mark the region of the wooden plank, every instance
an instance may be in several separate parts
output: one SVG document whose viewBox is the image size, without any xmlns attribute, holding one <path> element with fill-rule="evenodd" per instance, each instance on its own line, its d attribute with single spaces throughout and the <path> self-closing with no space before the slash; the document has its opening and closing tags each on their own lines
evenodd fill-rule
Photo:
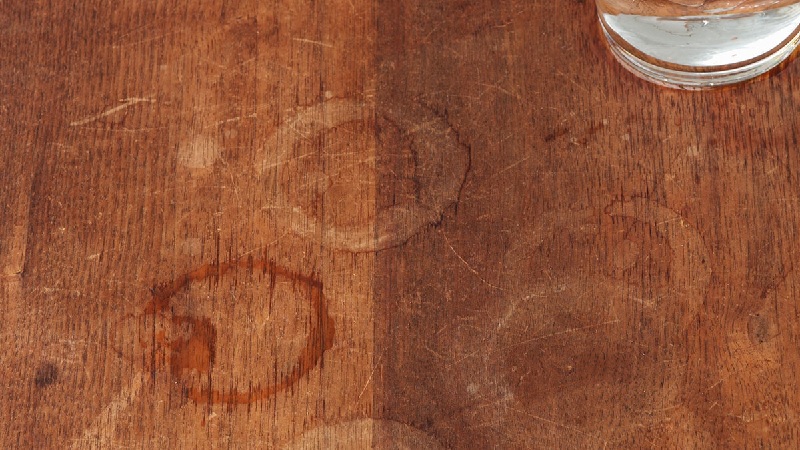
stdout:
<svg viewBox="0 0 800 450">
<path fill-rule="evenodd" d="M 1 260 L 19 283 L 4 285 L 4 322 L 3 345 L 18 350 L 4 355 L 1 447 L 33 448 L 153 448 L 282 447 L 296 441 L 317 445 L 340 438 L 360 447 L 371 445 L 372 361 L 371 251 L 375 185 L 372 122 L 372 7 L 369 2 L 321 3 L 291 2 L 145 2 L 103 2 L 75 6 L 18 2 L 2 7 L 8 22 L 4 36 L 12 51 L 3 74 L 6 123 L 32 122 L 26 130 L 41 137 L 30 157 L 4 149 L 3 159 L 21 161 L 3 173 L 4 182 L 22 180 L 22 187 L 4 191 L 3 200 L 11 200 L 11 227 L 0 235 L 13 251 Z M 328 428 L 341 422 L 358 424 L 361 434 L 353 437 Z M 17 89 L 18 73 L 35 67 L 26 89 Z M 27 144 L 6 127 L 3 137 Z"/>
<path fill-rule="evenodd" d="M 445 209 L 441 221 L 412 238 L 406 246 L 378 255 L 377 344 L 384 384 L 376 393 L 376 405 L 386 417 L 417 427 L 449 448 L 786 448 L 797 444 L 797 321 L 794 263 L 797 257 L 797 65 L 747 86 L 700 93 L 669 91 L 639 81 L 613 62 L 603 44 L 590 2 L 406 2 L 380 2 L 379 25 L 384 31 L 378 49 L 379 84 L 385 97 L 397 90 L 446 118 L 459 142 L 470 150 L 471 162 L 457 201 Z M 389 176 L 381 189 L 396 189 L 400 182 Z"/>
</svg>

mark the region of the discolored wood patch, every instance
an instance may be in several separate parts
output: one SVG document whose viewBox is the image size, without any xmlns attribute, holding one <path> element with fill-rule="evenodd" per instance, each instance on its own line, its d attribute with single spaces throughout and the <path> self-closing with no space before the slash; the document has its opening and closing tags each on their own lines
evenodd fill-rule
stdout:
<svg viewBox="0 0 800 450">
<path fill-rule="evenodd" d="M 41 389 L 57 382 L 58 381 L 59 373 L 57 366 L 50 362 L 43 363 L 37 368 L 34 379 L 34 383 L 37 388 Z"/>
</svg>

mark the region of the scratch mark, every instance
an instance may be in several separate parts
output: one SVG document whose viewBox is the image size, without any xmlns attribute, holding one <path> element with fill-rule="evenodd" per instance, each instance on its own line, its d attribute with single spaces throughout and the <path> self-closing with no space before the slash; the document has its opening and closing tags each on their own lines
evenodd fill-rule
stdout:
<svg viewBox="0 0 800 450">
<path fill-rule="evenodd" d="M 83 127 L 83 129 L 90 130 L 94 130 L 108 132 L 134 133 L 148 132 L 152 131 L 161 130 L 167 129 L 169 127 L 151 127 L 129 128 L 117 128 L 111 129 L 103 127 Z"/>
<path fill-rule="evenodd" d="M 24 269 L 26 258 L 26 251 L 28 235 L 28 229 L 26 225 L 20 225 L 11 227 L 11 234 L 8 238 L 7 246 L 4 252 L 4 255 L 0 255 L 0 278 L 4 278 L 15 279 L 21 275 Z M 19 209 L 28 208 L 29 198 L 26 197 L 22 202 Z"/>
<path fill-rule="evenodd" d="M 282 234 L 278 236 L 270 242 L 263 246 L 260 246 L 246 251 L 240 256 L 245 257 L 255 253 L 256 251 L 261 252 L 265 251 L 265 249 L 274 245 L 283 240 L 286 236 L 290 234 L 290 231 L 287 231 Z"/>
<path fill-rule="evenodd" d="M 491 84 L 485 83 L 476 83 L 477 85 L 486 87 L 488 92 L 488 90 L 496 90 L 506 95 L 521 101 L 521 96 L 518 94 L 502 87 L 498 85 Z"/>
<path fill-rule="evenodd" d="M 76 121 L 70 122 L 69 126 L 81 126 L 96 121 L 100 119 L 116 113 L 136 104 L 145 102 L 150 103 L 155 103 L 156 100 L 152 98 L 144 98 L 132 97 L 120 100 L 122 104 L 95 115 Z"/>
<path fill-rule="evenodd" d="M 164 34 L 128 43 L 112 44 L 112 48 L 123 48 L 145 44 L 159 40 L 161 40 L 167 37 L 178 33 L 176 32 L 170 32 Z"/>
<path fill-rule="evenodd" d="M 467 360 L 475 357 L 479 355 L 489 355 L 497 352 L 497 349 L 486 350 L 486 347 L 493 346 L 497 338 L 496 333 L 490 332 L 486 337 L 482 338 L 480 344 L 484 346 L 473 351 L 450 363 L 445 367 L 448 369 L 454 366 L 458 365 Z"/>
<path fill-rule="evenodd" d="M 333 45 L 325 42 L 312 40 L 301 38 L 295 38 L 292 40 L 299 42 L 311 44 L 329 48 L 333 48 Z"/>
<path fill-rule="evenodd" d="M 96 444 L 100 448 L 104 448 L 112 443 L 120 413 L 126 409 L 137 397 L 143 384 L 142 377 L 136 376 L 130 386 L 125 386 L 122 390 L 98 415 L 84 432 L 81 438 L 73 440 L 73 449 L 85 448 L 87 443 L 92 449 Z"/>
<path fill-rule="evenodd" d="M 676 405 L 672 405 L 660 408 L 650 409 L 643 409 L 639 411 L 643 413 L 650 415 L 655 415 L 653 414 L 674 410 L 680 408 L 684 406 L 683 404 L 674 404 Z"/>
<path fill-rule="evenodd" d="M 295 133 L 301 138 L 305 140 L 308 140 L 311 136 L 311 134 L 306 134 L 301 131 L 296 127 L 295 123 L 290 122 L 285 125 L 289 128 L 288 129 Z"/>
<path fill-rule="evenodd" d="M 655 306 L 655 302 L 651 300 L 647 300 L 639 297 L 632 296 L 628 297 L 633 301 L 642 305 L 647 308 L 654 308 Z"/>
<path fill-rule="evenodd" d="M 316 152 L 310 152 L 290 158 L 284 158 L 280 159 L 276 162 L 268 165 L 263 165 L 261 169 L 263 171 L 269 170 L 289 164 L 289 163 L 316 156 Z"/>
<path fill-rule="evenodd" d="M 451 244 L 449 240 L 444 232 L 440 231 L 440 233 L 443 237 L 446 244 L 457 258 L 463 263 L 468 270 L 472 273 L 481 281 L 488 286 L 492 288 L 500 291 L 504 291 L 503 288 L 490 282 L 481 276 L 481 274 L 470 265 L 455 249 Z"/>
<path fill-rule="evenodd" d="M 152 24 L 145 24 L 140 26 L 132 28 L 121 34 L 116 38 L 118 41 L 111 44 L 114 45 L 119 45 L 119 41 L 128 36 L 129 36 L 137 32 L 143 31 L 147 31 L 155 25 Z"/>
<path fill-rule="evenodd" d="M 70 289 L 66 288 L 52 287 L 43 286 L 41 287 L 34 288 L 33 292 L 39 292 L 50 295 L 57 294 L 62 294 L 80 297 L 84 295 L 83 292 L 77 289 Z"/>
<path fill-rule="evenodd" d="M 439 359 L 443 360 L 445 359 L 444 356 L 432 349 L 429 345 L 425 344 L 424 347 L 428 352 L 435 356 Z"/>
<path fill-rule="evenodd" d="M 17 194 L 13 195 L 8 199 L 4 199 L 3 205 L 10 214 L 9 220 L 4 224 L 3 229 L 0 233 L 0 247 L 4 247 L 0 257 L 0 280 L 7 279 L 13 282 L 19 282 L 24 271 L 27 258 L 26 254 L 28 243 L 28 225 L 30 221 L 31 193 L 34 177 L 22 175 L 19 181 Z M 12 174 L 14 169 L 10 168 Z"/>
<path fill-rule="evenodd" d="M 725 380 L 721 379 L 720 380 L 716 382 L 706 389 L 705 392 L 707 392 L 713 389 L 721 384 L 721 383 Z"/>
<path fill-rule="evenodd" d="M 204 128 L 209 128 L 235 122 L 238 122 L 244 119 L 253 119 L 257 118 L 257 113 L 253 113 L 245 116 L 239 116 L 215 122 L 214 125 L 206 127 Z"/>
<path fill-rule="evenodd" d="M 370 374 L 364 386 L 359 394 L 357 399 L 360 400 L 363 395 L 372 381 L 375 371 L 377 367 L 380 363 L 383 356 L 382 353 L 378 360 L 373 366 Z"/>
<path fill-rule="evenodd" d="M 488 178 L 489 180 L 493 179 L 502 174 L 524 163 L 532 158 L 532 156 L 528 155 L 506 166 L 493 174 Z"/>
<path fill-rule="evenodd" d="M 667 219 L 657 222 L 656 221 L 655 225 L 658 226 L 664 225 L 673 222 L 677 222 L 679 221 L 681 226 L 687 226 L 684 222 L 683 217 L 675 217 Z"/>
<path fill-rule="evenodd" d="M 756 417 L 755 417 L 752 412 L 749 418 L 747 415 L 747 410 L 740 415 L 728 414 L 725 416 L 737 419 L 744 423 L 748 424 L 756 420 Z"/>
<path fill-rule="evenodd" d="M 599 328 L 614 324 L 619 323 L 619 319 L 613 320 L 591 325 L 583 326 L 584 327 L 571 328 L 543 335 L 536 336 L 507 346 L 504 348 L 511 348 L 527 344 L 529 343 L 554 337 L 573 333 L 583 331 Z"/>
</svg>

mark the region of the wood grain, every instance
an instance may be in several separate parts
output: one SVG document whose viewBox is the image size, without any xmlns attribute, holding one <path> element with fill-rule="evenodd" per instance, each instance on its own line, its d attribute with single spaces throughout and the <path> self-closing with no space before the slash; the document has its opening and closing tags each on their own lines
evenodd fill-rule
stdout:
<svg viewBox="0 0 800 450">
<path fill-rule="evenodd" d="M 106 1 L 77 3 L 8 1 L 0 5 L 0 314 L 0 448 L 792 448 L 799 445 L 800 313 L 797 308 L 798 142 L 799 70 L 795 63 L 746 85 L 706 92 L 675 92 L 644 83 L 617 65 L 603 44 L 592 2 L 388 1 Z"/>
</svg>

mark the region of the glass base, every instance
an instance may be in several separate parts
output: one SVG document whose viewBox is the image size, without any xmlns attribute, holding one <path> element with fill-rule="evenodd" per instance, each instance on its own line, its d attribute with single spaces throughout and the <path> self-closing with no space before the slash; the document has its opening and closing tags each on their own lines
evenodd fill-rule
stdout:
<svg viewBox="0 0 800 450">
<path fill-rule="evenodd" d="M 612 52 L 616 59 L 631 72 L 643 79 L 667 87 L 688 90 L 699 90 L 734 84 L 746 81 L 763 74 L 774 68 L 789 57 L 800 44 L 800 29 L 781 47 L 767 54 L 762 58 L 737 67 L 726 67 L 716 70 L 682 70 L 659 65 L 653 62 L 646 60 L 630 51 L 611 34 L 601 18 L 600 24 Z"/>
</svg>

